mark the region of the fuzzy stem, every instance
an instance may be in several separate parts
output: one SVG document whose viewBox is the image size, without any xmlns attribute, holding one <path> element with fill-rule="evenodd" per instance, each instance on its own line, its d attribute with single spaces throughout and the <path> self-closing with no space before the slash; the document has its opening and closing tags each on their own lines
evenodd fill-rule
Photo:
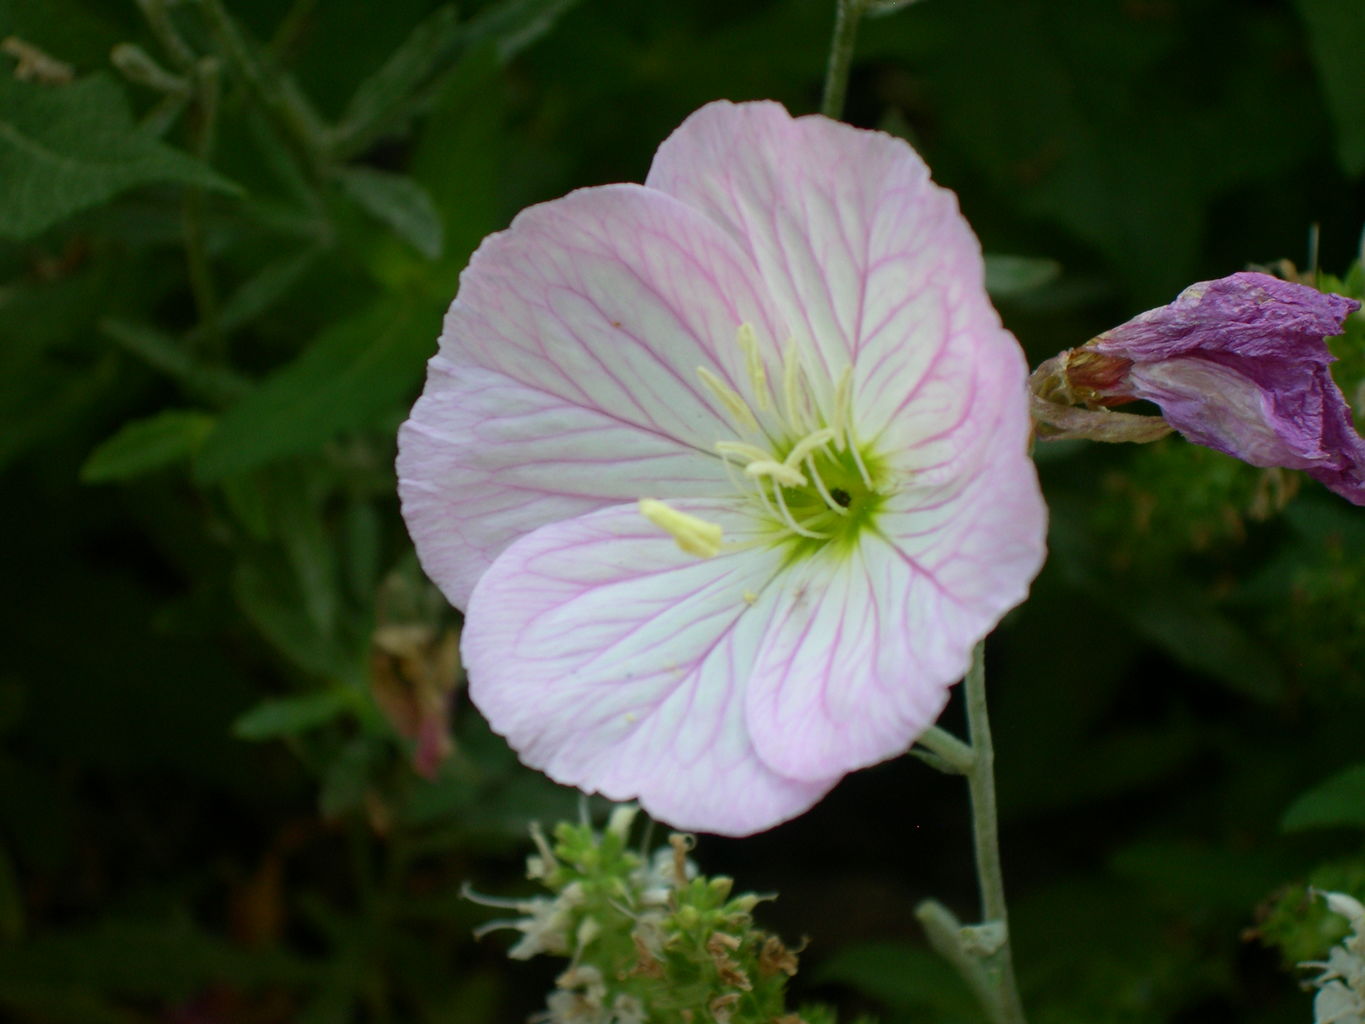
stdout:
<svg viewBox="0 0 1365 1024">
<path fill-rule="evenodd" d="M 842 116 L 849 77 L 859 24 L 866 6 L 866 0 L 838 0 L 835 25 L 828 58 L 821 111 L 827 117 L 838 120 Z"/>
<path fill-rule="evenodd" d="M 999 1021 L 1003 1024 L 1024 1024 L 1025 1019 L 1014 976 L 998 837 L 998 822 L 993 765 L 994 755 L 986 702 L 983 643 L 976 646 L 965 682 L 965 693 L 971 745 L 975 756 L 966 771 L 972 808 L 975 855 L 983 923 L 1000 926 L 1002 939 L 999 949 L 990 956 L 990 969 L 999 1001 Z"/>
</svg>

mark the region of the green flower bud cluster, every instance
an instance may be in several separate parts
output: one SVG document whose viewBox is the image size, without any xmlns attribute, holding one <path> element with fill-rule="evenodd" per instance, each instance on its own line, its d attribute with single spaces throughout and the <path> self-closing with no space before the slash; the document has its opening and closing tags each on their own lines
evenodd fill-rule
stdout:
<svg viewBox="0 0 1365 1024">
<path fill-rule="evenodd" d="M 543 884 L 552 895 L 509 904 L 526 916 L 486 924 L 479 932 L 510 926 L 523 934 L 509 955 L 520 960 L 541 953 L 569 958 L 543 1013 L 531 1018 L 537 1024 L 833 1024 L 833 1014 L 822 1010 L 789 1013 L 785 1008 L 785 984 L 797 972 L 797 955 L 776 937 L 755 927 L 751 911 L 766 897 L 734 893 L 731 878 L 701 876 L 687 855 L 693 838 L 676 834 L 650 856 L 630 848 L 628 835 L 637 808 L 620 807 L 601 833 L 585 824 L 560 823 L 553 831 L 553 846 L 537 827 L 531 831 L 539 851 L 528 859 L 528 877 Z"/>
<path fill-rule="evenodd" d="M 1331 949 L 1325 961 L 1307 962 L 1299 966 L 1318 969 L 1321 973 L 1312 981 L 1318 990 L 1314 1000 L 1314 1024 L 1365 1024 L 1365 906 L 1348 894 L 1331 892 L 1318 892 L 1332 912 L 1346 918 L 1352 930 L 1341 943 Z"/>
<path fill-rule="evenodd" d="M 1358 898 L 1365 898 L 1365 854 L 1323 863 L 1310 873 L 1306 879 L 1284 886 L 1258 909 L 1258 925 L 1253 934 L 1265 944 L 1278 950 L 1286 967 L 1305 961 L 1322 959 L 1333 945 L 1341 941 L 1350 931 L 1347 921 L 1314 895 L 1326 891 L 1350 894 Z"/>
</svg>

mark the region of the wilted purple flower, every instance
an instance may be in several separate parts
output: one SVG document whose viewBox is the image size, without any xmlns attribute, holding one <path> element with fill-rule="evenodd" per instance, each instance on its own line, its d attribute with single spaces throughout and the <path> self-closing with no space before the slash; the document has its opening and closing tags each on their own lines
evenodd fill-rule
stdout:
<svg viewBox="0 0 1365 1024">
<path fill-rule="evenodd" d="M 1349 407 L 1327 368 L 1333 360 L 1323 338 L 1341 333 L 1344 319 L 1361 304 L 1350 299 L 1258 273 L 1245 272 L 1188 287 L 1169 305 L 1145 312 L 1065 356 L 1065 382 L 1073 398 L 1094 405 L 1112 405 L 1143 398 L 1159 406 L 1166 421 L 1192 441 L 1259 466 L 1301 469 L 1356 504 L 1365 504 L 1365 441 L 1355 432 Z"/>
</svg>

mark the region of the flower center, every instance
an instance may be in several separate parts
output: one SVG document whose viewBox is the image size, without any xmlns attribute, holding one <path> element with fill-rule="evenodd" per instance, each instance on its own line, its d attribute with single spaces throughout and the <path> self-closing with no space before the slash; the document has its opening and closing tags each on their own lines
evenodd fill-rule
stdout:
<svg viewBox="0 0 1365 1024">
<path fill-rule="evenodd" d="M 880 460 L 857 441 L 851 410 L 852 369 L 846 366 L 832 390 L 817 391 L 793 341 L 789 341 L 782 356 L 779 383 L 772 383 L 752 325 L 740 325 L 736 341 L 743 355 L 747 378 L 743 394 L 704 366 L 696 370 L 716 406 L 736 425 L 736 437 L 714 443 L 736 488 L 749 494 L 777 540 L 791 543 L 804 552 L 852 542 L 871 519 L 884 498 Z M 683 551 L 708 558 L 722 550 L 720 527 L 651 499 L 640 499 L 641 514 L 674 537 Z"/>
<path fill-rule="evenodd" d="M 737 428 L 737 439 L 718 441 L 715 446 L 737 486 L 751 493 L 767 521 L 781 537 L 816 546 L 854 538 L 882 500 L 876 481 L 877 460 L 859 446 L 851 416 L 851 367 L 846 367 L 832 390 L 819 395 L 793 341 L 787 344 L 781 364 L 780 386 L 772 385 L 752 326 L 741 325 L 736 336 L 747 370 L 747 394 L 740 394 L 704 367 L 697 370 L 700 378 Z"/>
</svg>

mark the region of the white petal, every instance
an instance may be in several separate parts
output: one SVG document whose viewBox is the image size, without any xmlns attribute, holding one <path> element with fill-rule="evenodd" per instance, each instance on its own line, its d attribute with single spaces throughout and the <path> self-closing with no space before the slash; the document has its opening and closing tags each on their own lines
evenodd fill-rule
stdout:
<svg viewBox="0 0 1365 1024">
<path fill-rule="evenodd" d="M 586 189 L 522 212 L 507 231 L 486 238 L 461 278 L 461 290 L 447 316 L 439 355 L 431 361 L 423 396 L 400 434 L 399 473 L 404 512 L 424 567 L 455 605 L 463 606 L 479 576 L 508 543 L 543 524 L 623 501 L 649 496 L 725 495 L 731 491 L 712 446 L 735 430 L 697 374 L 700 366 L 731 388 L 746 379 L 736 333 L 742 322 L 756 325 L 761 335 L 778 331 L 748 256 L 714 223 L 671 197 L 634 185 Z"/>
<path fill-rule="evenodd" d="M 584 189 L 523 211 L 507 231 L 486 238 L 462 276 L 460 292 L 447 317 L 440 350 L 454 363 L 475 363 L 577 405 L 607 413 L 627 424 L 706 450 L 734 430 L 697 376 L 702 366 L 733 386 L 745 379 L 735 332 L 746 321 L 768 335 L 780 330 L 751 259 L 717 224 L 673 198 L 634 184 Z"/>
<path fill-rule="evenodd" d="M 974 360 L 1006 360 L 1022 389 L 1024 366 L 1017 344 L 1000 326 L 984 292 L 984 267 L 977 241 L 959 212 L 954 194 L 934 185 L 922 160 L 905 142 L 883 133 L 860 130 L 819 116 L 792 118 L 778 103 L 710 104 L 696 112 L 659 148 L 646 183 L 710 213 L 748 248 L 781 312 L 805 349 L 817 352 L 830 382 L 847 366 L 854 365 L 854 401 L 860 438 L 866 441 L 893 426 L 906 434 L 901 415 L 913 401 L 916 411 L 951 404 L 949 395 L 924 395 L 928 378 L 963 385 Z"/>
<path fill-rule="evenodd" d="M 876 516 L 876 532 L 864 534 L 852 553 L 829 549 L 789 567 L 759 603 L 772 617 L 760 649 L 747 701 L 747 723 L 758 753 L 774 771 L 796 778 L 818 778 L 849 771 L 898 755 L 938 716 L 952 686 L 966 673 L 973 647 L 991 631 L 1005 612 L 1022 601 L 1045 556 L 1046 515 L 1031 462 L 1004 451 L 973 475 L 932 488 L 914 488 L 891 498 Z"/>
<path fill-rule="evenodd" d="M 675 496 L 714 495 L 732 490 L 719 459 L 655 433 L 627 426 L 606 412 L 566 403 L 554 396 L 478 366 L 455 365 L 439 354 L 430 361 L 427 388 L 399 432 L 398 479 L 404 517 L 425 571 L 457 607 L 465 608 L 476 581 L 509 542 L 547 523 L 572 518 L 598 508 L 655 494 Z"/>
<path fill-rule="evenodd" d="M 853 552 L 820 554 L 792 565 L 760 600 L 771 621 L 759 652 L 747 700 L 746 719 L 758 753 L 774 771 L 797 778 L 820 778 L 866 766 L 902 753 L 939 714 L 960 672 L 920 657 L 931 631 L 940 628 L 942 607 L 930 582 L 912 571 L 881 538 L 868 534 Z"/>
<path fill-rule="evenodd" d="M 775 772 L 756 755 L 744 724 L 744 698 L 759 641 L 767 625 L 763 592 L 781 569 L 782 551 L 756 545 L 703 560 L 685 554 L 632 506 L 617 506 L 542 528 L 510 545 L 478 583 L 467 611 L 463 648 L 474 702 L 527 763 L 559 781 L 620 800 L 636 798 L 653 814 L 675 827 L 738 835 L 759 831 L 804 811 L 828 791 L 842 772 L 798 781 Z M 678 509 L 723 525 L 728 543 L 751 541 L 752 519 L 731 505 L 679 500 Z"/>
</svg>

